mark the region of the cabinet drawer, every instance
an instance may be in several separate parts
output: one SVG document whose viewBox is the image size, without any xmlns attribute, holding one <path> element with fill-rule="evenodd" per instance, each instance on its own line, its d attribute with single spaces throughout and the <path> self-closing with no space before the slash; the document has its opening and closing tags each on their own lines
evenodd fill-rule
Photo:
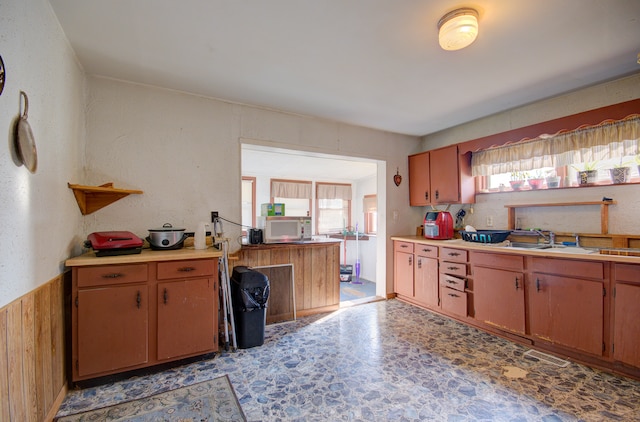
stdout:
<svg viewBox="0 0 640 422">
<path fill-rule="evenodd" d="M 216 266 L 214 259 L 203 259 L 199 260 L 193 260 L 175 261 L 159 262 L 157 265 L 157 280 L 200 277 L 213 275 Z"/>
<path fill-rule="evenodd" d="M 620 281 L 633 282 L 640 283 L 640 265 L 625 264 L 615 263 L 615 280 Z"/>
<path fill-rule="evenodd" d="M 442 309 L 445 311 L 456 314 L 462 316 L 467 316 L 467 293 L 445 287 L 441 291 L 441 299 Z"/>
<path fill-rule="evenodd" d="M 524 267 L 524 256 L 476 252 L 472 251 L 470 254 L 470 261 L 475 266 L 483 266 L 491 268 L 499 268 L 517 271 L 522 271 Z"/>
<path fill-rule="evenodd" d="M 398 241 L 394 241 L 394 251 L 404 252 L 409 253 L 413 253 L 414 249 L 414 243 L 410 242 Z"/>
<path fill-rule="evenodd" d="M 600 280 L 604 279 L 604 263 L 593 261 L 578 261 L 562 259 L 538 258 L 533 258 L 532 263 L 532 269 L 533 271 L 547 274 L 562 275 L 578 278 L 598 279 Z"/>
<path fill-rule="evenodd" d="M 465 279 L 453 276 L 446 274 L 440 274 L 440 284 L 445 287 L 446 287 L 460 291 L 465 291 Z"/>
<path fill-rule="evenodd" d="M 460 262 L 468 262 L 468 253 L 466 250 L 462 250 L 443 247 L 439 256 L 447 261 Z"/>
<path fill-rule="evenodd" d="M 419 244 L 415 244 L 414 253 L 417 255 L 425 257 L 436 258 L 438 257 L 438 247 L 430 245 Z"/>
<path fill-rule="evenodd" d="M 79 288 L 106 285 L 122 284 L 147 281 L 148 277 L 148 264 L 128 264 L 126 265 L 111 265 L 99 266 L 77 267 L 77 275 L 78 279 L 77 284 Z"/>
<path fill-rule="evenodd" d="M 440 265 L 440 272 L 446 274 L 453 275 L 461 277 L 467 277 L 467 263 L 452 262 L 448 261 L 443 261 Z"/>
</svg>

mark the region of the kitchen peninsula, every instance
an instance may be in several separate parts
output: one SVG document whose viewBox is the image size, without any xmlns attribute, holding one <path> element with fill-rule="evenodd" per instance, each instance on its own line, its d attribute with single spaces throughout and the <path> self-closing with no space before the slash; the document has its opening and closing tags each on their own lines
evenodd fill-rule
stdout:
<svg viewBox="0 0 640 422">
<path fill-rule="evenodd" d="M 559 246 L 546 249 L 526 249 L 498 244 L 484 244 L 460 240 L 431 240 L 416 236 L 394 236 L 394 291 L 399 299 L 450 317 L 459 321 L 523 344 L 591 365 L 640 379 L 640 313 L 637 306 L 640 301 L 640 257 L 598 253 L 598 249 Z M 629 236 L 629 244 L 636 244 L 638 236 Z"/>
<path fill-rule="evenodd" d="M 302 316 L 333 311 L 339 309 L 340 299 L 340 240 L 332 239 L 320 239 L 298 243 L 244 245 L 230 261 L 230 266 L 267 267 L 292 264 L 295 284 L 293 286 L 290 279 L 282 280 L 271 279 L 271 294 L 267 311 L 267 322 L 277 321 L 284 315 L 292 312 L 291 308 L 295 302 L 295 316 Z"/>
</svg>

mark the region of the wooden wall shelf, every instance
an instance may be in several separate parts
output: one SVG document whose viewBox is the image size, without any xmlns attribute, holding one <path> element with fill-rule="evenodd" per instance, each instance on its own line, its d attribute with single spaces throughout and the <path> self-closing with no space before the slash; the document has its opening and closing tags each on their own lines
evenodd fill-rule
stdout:
<svg viewBox="0 0 640 422">
<path fill-rule="evenodd" d="M 131 194 L 141 194 L 144 192 L 139 190 L 118 189 L 113 187 L 113 183 L 108 183 L 98 186 L 87 186 L 68 183 L 68 187 L 72 189 L 82 215 L 90 214 L 114 202 Z"/>
<path fill-rule="evenodd" d="M 608 206 L 616 204 L 616 201 L 584 201 L 582 202 L 550 203 L 528 204 L 505 205 L 505 208 L 508 208 L 508 230 L 515 230 L 516 220 L 515 212 L 517 208 L 546 207 L 573 206 L 578 206 L 599 205 L 601 208 L 601 234 L 608 234 Z"/>
</svg>

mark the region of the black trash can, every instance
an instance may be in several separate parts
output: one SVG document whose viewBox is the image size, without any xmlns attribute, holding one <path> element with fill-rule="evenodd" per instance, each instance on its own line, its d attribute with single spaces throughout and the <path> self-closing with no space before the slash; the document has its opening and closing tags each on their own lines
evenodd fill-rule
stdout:
<svg viewBox="0 0 640 422">
<path fill-rule="evenodd" d="M 270 290 L 269 281 L 266 275 L 245 266 L 239 266 L 234 268 L 231 279 L 231 287 L 233 311 L 235 323 L 237 346 L 242 349 L 250 348 L 264 344 L 264 338 L 266 319 L 266 308 Z"/>
</svg>

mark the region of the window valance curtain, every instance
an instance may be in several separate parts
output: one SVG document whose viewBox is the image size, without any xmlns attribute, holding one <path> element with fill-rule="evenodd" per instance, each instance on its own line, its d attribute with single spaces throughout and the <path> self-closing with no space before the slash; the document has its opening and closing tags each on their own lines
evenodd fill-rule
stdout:
<svg viewBox="0 0 640 422">
<path fill-rule="evenodd" d="M 525 171 L 547 167 L 555 167 L 615 158 L 639 154 L 638 140 L 640 136 L 640 115 L 636 114 L 617 121 L 607 121 L 595 126 L 585 127 L 553 135 L 542 135 L 537 138 L 488 149 L 472 153 L 472 175 L 477 176 L 484 176 L 519 171 Z"/>
<path fill-rule="evenodd" d="M 366 213 L 377 212 L 377 204 L 376 195 L 365 195 L 363 199 L 363 212 Z"/>
<path fill-rule="evenodd" d="M 317 183 L 316 188 L 316 195 L 317 199 L 333 199 L 352 200 L 352 192 L 351 185 L 347 184 L 339 184 Z"/>
<path fill-rule="evenodd" d="M 287 198 L 291 198 L 312 199 L 312 186 L 311 182 L 300 182 L 276 180 L 271 180 L 271 197 Z"/>
</svg>

